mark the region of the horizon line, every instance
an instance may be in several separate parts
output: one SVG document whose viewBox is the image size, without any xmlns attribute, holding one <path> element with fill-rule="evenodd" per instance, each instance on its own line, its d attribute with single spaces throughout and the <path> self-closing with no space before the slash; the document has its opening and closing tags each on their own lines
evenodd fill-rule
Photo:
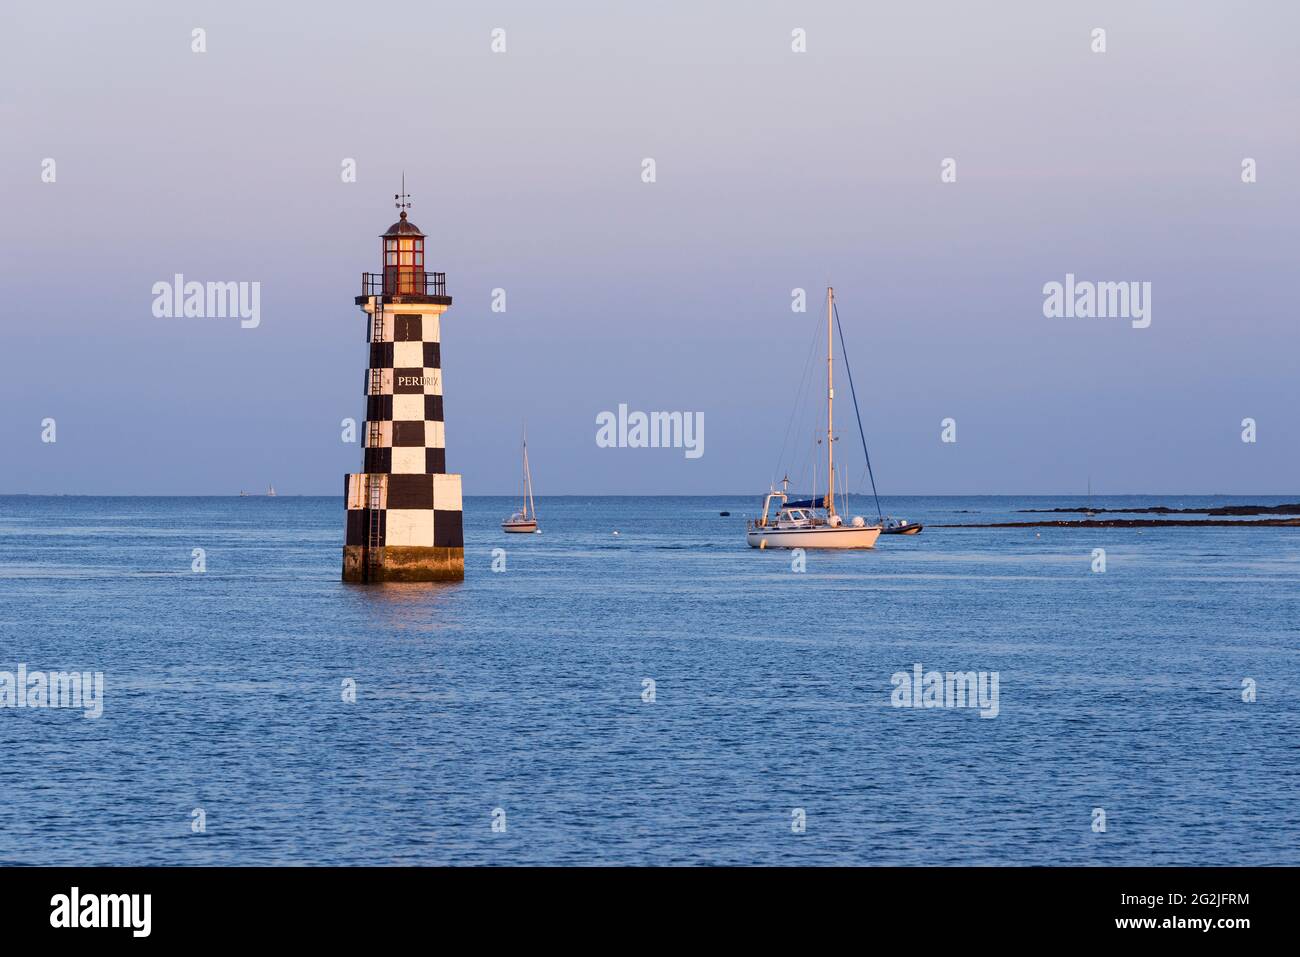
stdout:
<svg viewBox="0 0 1300 957">
<path fill-rule="evenodd" d="M 345 495 L 316 493 L 277 493 L 273 496 L 262 493 L 178 493 L 0 492 L 0 498 L 22 497 L 39 498 L 263 498 L 303 498 L 344 499 Z M 766 492 L 727 493 L 723 492 L 695 493 L 631 493 L 579 492 L 539 495 L 535 498 L 725 498 L 766 497 Z M 880 498 L 975 498 L 1050 497 L 1054 498 L 1089 497 L 1087 492 L 948 492 L 944 493 L 881 493 Z M 1263 498 L 1300 497 L 1300 492 L 1217 492 L 1167 491 L 1163 492 L 1125 492 L 1091 493 L 1091 498 L 1156 496 L 1173 497 L 1177 496 L 1206 498 L 1223 497 L 1237 498 L 1254 496 Z M 485 498 L 518 498 L 518 492 L 462 495 L 464 499 Z M 853 492 L 848 497 L 872 498 L 871 493 Z"/>
</svg>

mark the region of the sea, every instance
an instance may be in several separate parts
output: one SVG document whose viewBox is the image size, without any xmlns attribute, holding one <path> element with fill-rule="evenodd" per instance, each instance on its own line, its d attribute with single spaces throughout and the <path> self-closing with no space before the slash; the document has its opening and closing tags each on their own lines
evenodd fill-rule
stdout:
<svg viewBox="0 0 1300 957">
<path fill-rule="evenodd" d="M 938 525 L 1059 518 L 1019 510 L 1082 505 L 1079 497 L 889 497 L 885 512 L 926 524 L 919 536 L 883 536 L 873 551 L 792 553 L 747 548 L 744 522 L 762 508 L 758 497 L 541 497 L 541 535 L 503 535 L 513 499 L 467 498 L 463 583 L 365 586 L 340 582 L 343 503 L 339 497 L 273 497 L 0 497 L 0 673 L 83 673 L 104 683 L 94 707 L 14 707 L 0 707 L 0 865 L 1300 865 L 1300 528 L 949 528 Z M 1095 496 L 1094 508 L 1279 504 L 1288 497 Z"/>
</svg>

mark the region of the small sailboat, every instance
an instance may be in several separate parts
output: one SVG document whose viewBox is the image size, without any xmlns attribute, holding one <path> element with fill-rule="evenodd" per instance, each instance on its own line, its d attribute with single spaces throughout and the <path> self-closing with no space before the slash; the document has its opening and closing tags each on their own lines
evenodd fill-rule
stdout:
<svg viewBox="0 0 1300 957">
<path fill-rule="evenodd" d="M 833 369 L 833 288 L 827 287 L 827 427 L 826 435 L 828 484 L 825 497 L 790 502 L 788 495 L 789 478 L 783 479 L 781 491 L 771 489 L 765 499 L 761 517 L 748 523 L 747 543 L 754 548 L 872 548 L 882 531 L 882 524 L 868 524 L 862 516 L 855 516 L 847 525 L 837 511 L 835 482 L 833 406 L 834 394 Z M 775 503 L 776 515 L 771 514 Z"/>
<path fill-rule="evenodd" d="M 270 485 L 268 488 L 267 497 L 276 497 L 276 493 L 277 494 L 273 485 Z"/>
<path fill-rule="evenodd" d="M 511 533 L 534 533 L 538 531 L 538 525 L 533 495 L 526 440 L 526 435 L 523 441 L 523 481 L 522 508 L 500 524 L 504 532 Z"/>
</svg>

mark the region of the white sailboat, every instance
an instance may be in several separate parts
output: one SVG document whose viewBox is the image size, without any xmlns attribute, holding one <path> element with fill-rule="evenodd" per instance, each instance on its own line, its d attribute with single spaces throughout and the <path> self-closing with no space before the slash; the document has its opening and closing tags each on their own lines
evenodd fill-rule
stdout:
<svg viewBox="0 0 1300 957">
<path fill-rule="evenodd" d="M 525 434 L 523 441 L 523 500 L 521 510 L 515 512 L 506 520 L 501 523 L 502 529 L 508 533 L 534 533 L 538 531 L 538 525 L 535 506 L 533 500 L 533 494 Z"/>
<path fill-rule="evenodd" d="M 872 548 L 882 531 L 881 524 L 868 524 L 862 516 L 855 516 L 847 525 L 837 511 L 835 500 L 835 483 L 833 406 L 834 394 L 833 367 L 833 288 L 827 287 L 827 430 L 826 435 L 828 482 L 825 498 L 791 502 L 788 498 L 788 478 L 782 482 L 782 490 L 771 489 L 765 499 L 761 517 L 748 523 L 747 543 L 754 548 Z M 776 503 L 776 515 L 771 514 Z"/>
</svg>

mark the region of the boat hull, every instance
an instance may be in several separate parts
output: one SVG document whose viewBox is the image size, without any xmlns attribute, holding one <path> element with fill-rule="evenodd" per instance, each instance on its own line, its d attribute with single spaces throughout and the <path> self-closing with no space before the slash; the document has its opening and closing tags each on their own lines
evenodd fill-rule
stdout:
<svg viewBox="0 0 1300 957">
<path fill-rule="evenodd" d="M 820 549 L 824 548 L 853 549 L 872 548 L 881 533 L 880 526 L 857 527 L 846 525 L 808 528 L 780 529 L 776 528 L 752 529 L 747 533 L 747 541 L 751 548 L 787 548 Z"/>
<path fill-rule="evenodd" d="M 504 532 L 511 533 L 532 533 L 537 531 L 538 526 L 536 521 L 527 521 L 525 522 L 503 522 L 501 526 Z"/>
<path fill-rule="evenodd" d="M 907 526 L 898 528 L 887 528 L 882 530 L 882 534 L 911 535 L 919 534 L 923 527 L 921 524 L 911 524 Z"/>
</svg>

